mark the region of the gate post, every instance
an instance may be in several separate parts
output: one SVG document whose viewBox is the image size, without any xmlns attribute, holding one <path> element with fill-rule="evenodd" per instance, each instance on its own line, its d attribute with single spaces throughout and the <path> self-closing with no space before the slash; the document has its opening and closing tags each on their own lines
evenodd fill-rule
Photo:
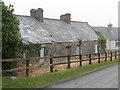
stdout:
<svg viewBox="0 0 120 90">
<path fill-rule="evenodd" d="M 80 62 L 80 66 L 82 66 L 82 55 L 80 53 L 79 58 Z"/>
<path fill-rule="evenodd" d="M 98 63 L 100 63 L 100 53 L 98 53 Z"/>
<path fill-rule="evenodd" d="M 89 54 L 89 64 L 91 64 L 91 54 Z"/>
<path fill-rule="evenodd" d="M 112 50 L 111 52 L 111 56 L 110 61 L 112 61 Z"/>
<path fill-rule="evenodd" d="M 29 60 L 30 59 L 26 60 L 26 76 L 29 76 Z"/>
<path fill-rule="evenodd" d="M 67 56 L 68 60 L 68 69 L 70 69 L 70 56 L 69 55 Z"/>
<path fill-rule="evenodd" d="M 50 72 L 53 72 L 53 59 L 51 55 L 50 56 Z"/>
<path fill-rule="evenodd" d="M 105 52 L 105 62 L 107 62 L 107 52 Z"/>
</svg>

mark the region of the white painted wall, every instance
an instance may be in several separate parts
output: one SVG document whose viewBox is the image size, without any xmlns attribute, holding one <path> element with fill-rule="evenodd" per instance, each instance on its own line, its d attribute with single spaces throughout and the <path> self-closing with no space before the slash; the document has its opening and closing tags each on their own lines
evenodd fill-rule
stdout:
<svg viewBox="0 0 120 90">
<path fill-rule="evenodd" d="M 116 46 L 116 40 L 106 40 L 106 50 L 115 50 L 119 48 Z"/>
<path fill-rule="evenodd" d="M 111 46 L 111 50 L 115 50 L 116 48 L 116 41 L 110 41 Z"/>
<path fill-rule="evenodd" d="M 110 45 L 111 47 L 110 42 L 109 40 L 106 40 L 106 50 L 110 50 Z"/>
</svg>

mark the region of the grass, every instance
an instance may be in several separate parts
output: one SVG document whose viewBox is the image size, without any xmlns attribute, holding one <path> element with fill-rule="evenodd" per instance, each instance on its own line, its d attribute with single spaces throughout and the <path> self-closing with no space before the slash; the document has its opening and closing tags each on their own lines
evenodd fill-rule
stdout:
<svg viewBox="0 0 120 90">
<path fill-rule="evenodd" d="M 93 70 L 103 67 L 105 67 L 113 64 L 117 64 L 118 62 L 119 61 L 120 63 L 120 60 L 117 60 L 118 61 L 107 62 L 96 64 L 92 64 L 87 66 L 83 66 L 81 67 L 75 68 L 60 72 L 56 72 L 45 74 L 40 76 L 30 77 L 18 77 L 15 79 L 14 80 L 10 78 L 12 77 L 8 76 L 3 76 L 2 81 L 3 79 L 3 82 L 2 87 L 5 88 L 34 88 L 40 86 L 45 85 L 49 83 L 54 82 L 61 80 L 67 79 L 73 77 L 74 77 L 87 72 Z"/>
</svg>

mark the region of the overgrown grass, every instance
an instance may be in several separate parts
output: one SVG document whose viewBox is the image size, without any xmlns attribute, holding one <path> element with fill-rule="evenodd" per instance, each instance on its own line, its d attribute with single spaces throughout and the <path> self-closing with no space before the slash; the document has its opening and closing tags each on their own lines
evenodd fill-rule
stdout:
<svg viewBox="0 0 120 90">
<path fill-rule="evenodd" d="M 32 77 L 18 77 L 15 79 L 14 80 L 10 78 L 12 77 L 8 76 L 3 76 L 3 88 L 33 88 L 44 85 L 49 83 L 54 82 L 61 80 L 67 79 L 73 77 L 74 77 L 87 72 L 93 70 L 103 67 L 105 67 L 113 64 L 117 64 L 118 62 L 119 61 L 120 63 L 120 60 L 117 60 L 118 61 L 107 62 L 96 64 L 90 64 L 92 65 L 84 66 L 80 67 L 71 69 L 61 72 L 56 72 L 45 74 L 40 76 Z"/>
</svg>

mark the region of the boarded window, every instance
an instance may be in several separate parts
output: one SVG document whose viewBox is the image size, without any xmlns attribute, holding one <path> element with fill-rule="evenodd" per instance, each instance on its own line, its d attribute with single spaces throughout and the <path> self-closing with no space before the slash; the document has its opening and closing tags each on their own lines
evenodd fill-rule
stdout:
<svg viewBox="0 0 120 90">
<path fill-rule="evenodd" d="M 98 53 L 98 46 L 99 45 L 95 44 L 95 53 Z"/>
<path fill-rule="evenodd" d="M 45 55 L 45 48 L 41 48 L 40 51 L 40 57 L 44 57 Z M 44 59 L 40 59 L 40 64 L 43 64 L 44 63 Z"/>
<path fill-rule="evenodd" d="M 79 55 L 80 52 L 79 51 L 80 47 L 78 45 L 76 48 L 76 55 Z"/>
<path fill-rule="evenodd" d="M 76 49 L 76 55 L 79 55 L 80 53 L 80 46 L 77 46 Z M 78 56 L 77 56 L 75 57 L 80 57 Z"/>
<path fill-rule="evenodd" d="M 70 55 L 71 47 L 72 46 L 66 46 L 66 55 Z"/>
</svg>

